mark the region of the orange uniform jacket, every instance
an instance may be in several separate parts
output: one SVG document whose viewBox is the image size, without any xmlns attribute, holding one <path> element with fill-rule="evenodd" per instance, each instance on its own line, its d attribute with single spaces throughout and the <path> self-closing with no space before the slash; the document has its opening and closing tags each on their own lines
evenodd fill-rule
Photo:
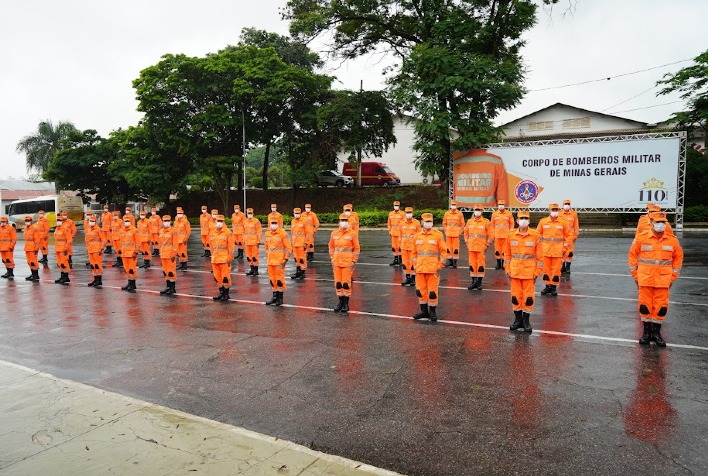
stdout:
<svg viewBox="0 0 708 476">
<path fill-rule="evenodd" d="M 171 227 L 161 229 L 159 234 L 160 256 L 161 259 L 171 259 L 176 258 L 179 244 L 178 240 L 178 236 L 174 227 L 170 226 Z"/>
<path fill-rule="evenodd" d="M 101 253 L 106 242 L 104 233 L 98 225 L 93 227 L 93 228 L 89 226 L 85 231 L 85 240 L 86 248 L 88 253 Z"/>
<path fill-rule="evenodd" d="M 423 229 L 414 236 L 412 263 L 418 273 L 435 273 L 444 267 L 445 261 L 447 258 L 447 249 L 442 232 L 433 228 L 428 230 Z"/>
<path fill-rule="evenodd" d="M 486 207 L 491 207 L 497 204 L 497 200 L 504 200 L 508 203 L 509 197 L 507 172 L 501 158 L 482 149 L 474 149 L 454 159 L 454 173 L 464 175 L 473 174 L 474 185 L 465 187 L 461 190 L 456 189 L 455 193 L 459 201 L 463 196 L 466 204 L 480 204 Z"/>
<path fill-rule="evenodd" d="M 398 211 L 394 210 L 389 212 L 388 217 L 388 229 L 389 235 L 394 236 L 401 236 L 401 231 L 400 227 L 401 223 L 405 218 L 405 213 L 399 209 Z"/>
<path fill-rule="evenodd" d="M 162 223 L 161 218 L 156 214 L 152 214 L 148 219 L 148 230 L 151 235 L 159 235 L 160 230 Z"/>
<path fill-rule="evenodd" d="M 293 247 L 305 247 L 306 243 L 306 239 L 308 235 L 314 233 L 314 229 L 310 222 L 305 219 L 301 217 L 299 218 L 294 218 L 291 222 L 291 227 L 292 243 Z"/>
<path fill-rule="evenodd" d="M 244 212 L 238 211 L 240 212 L 234 212 L 231 217 L 232 233 L 235 235 L 242 235 L 244 232 L 244 222 L 246 218 Z"/>
<path fill-rule="evenodd" d="M 17 234 L 15 228 L 8 222 L 4 227 L 0 227 L 0 251 L 13 251 L 15 247 L 17 240 Z"/>
<path fill-rule="evenodd" d="M 360 248 L 357 232 L 350 228 L 344 229 L 338 228 L 333 231 L 330 237 L 328 248 L 331 261 L 334 267 L 350 267 L 359 260 Z"/>
<path fill-rule="evenodd" d="M 285 260 L 288 260 L 292 252 L 292 248 L 291 243 L 286 231 L 282 227 L 274 231 L 269 229 L 265 233 L 264 241 L 265 241 L 265 254 L 267 266 L 277 266 L 282 265 Z"/>
<path fill-rule="evenodd" d="M 214 220 L 211 215 L 212 214 L 206 213 L 202 213 L 199 218 L 200 218 L 200 235 L 206 235 L 210 234 L 211 229 L 211 225 Z"/>
<path fill-rule="evenodd" d="M 77 228 L 75 223 L 74 222 L 74 221 L 67 217 L 64 221 L 64 224 L 67 225 L 67 226 L 70 231 L 72 235 L 72 238 L 76 236 L 77 232 Z"/>
<path fill-rule="evenodd" d="M 149 226 L 149 222 L 147 218 L 143 219 L 140 219 L 137 224 L 138 238 L 140 243 L 146 243 L 152 241 L 150 240 L 151 236 Z"/>
<path fill-rule="evenodd" d="M 514 219 L 512 213 L 505 209 L 504 211 L 499 210 L 493 211 L 490 221 L 494 230 L 494 238 L 505 238 L 509 235 L 510 231 L 514 229 Z"/>
<path fill-rule="evenodd" d="M 310 212 L 305 211 L 301 213 L 301 218 L 302 218 L 309 222 L 313 228 L 313 233 L 316 233 L 320 225 L 319 219 L 315 213 L 315 212 L 310 211 Z"/>
<path fill-rule="evenodd" d="M 442 223 L 442 227 L 446 237 L 459 237 L 462 233 L 465 223 L 463 214 L 458 210 L 449 210 L 445 212 Z"/>
<path fill-rule="evenodd" d="M 538 224 L 537 230 L 541 236 L 542 248 L 544 257 L 562 257 L 565 249 L 572 239 L 571 231 L 566 221 L 559 217 L 555 219 L 548 216 L 541 219 Z"/>
<path fill-rule="evenodd" d="M 55 244 L 55 252 L 67 252 L 73 241 L 73 237 L 69 228 L 62 222 L 62 225 L 56 227 L 54 232 Z"/>
<path fill-rule="evenodd" d="M 244 244 L 250 246 L 259 245 L 261 241 L 262 227 L 260 222 L 257 218 L 253 217 L 254 218 L 247 218 L 244 222 Z"/>
<path fill-rule="evenodd" d="M 360 221 L 357 212 L 352 211 L 350 216 L 348 220 L 350 228 L 357 233 L 358 233 L 360 226 Z"/>
<path fill-rule="evenodd" d="M 571 239 L 574 240 L 578 239 L 580 229 L 579 224 L 578 216 L 577 212 L 572 209 L 568 211 L 562 210 L 559 213 L 559 217 L 565 220 L 571 232 Z"/>
<path fill-rule="evenodd" d="M 268 214 L 267 219 L 267 223 L 270 224 L 273 220 L 277 221 L 280 230 L 281 229 L 283 228 L 283 218 L 281 213 L 276 211 L 277 212 L 272 212 Z"/>
<path fill-rule="evenodd" d="M 111 212 L 103 212 L 101 216 L 101 227 L 104 233 L 108 233 L 112 230 L 111 226 L 113 218 L 113 216 Z"/>
<path fill-rule="evenodd" d="M 25 243 L 24 244 L 24 251 L 28 252 L 32 252 L 39 251 L 41 244 L 41 237 L 36 225 L 25 226 L 23 235 Z"/>
<path fill-rule="evenodd" d="M 121 230 L 125 228 L 123 222 L 119 217 L 113 216 L 111 223 L 111 237 L 114 244 L 120 242 L 120 238 Z M 118 251 L 120 250 L 115 250 Z"/>
<path fill-rule="evenodd" d="M 414 238 L 417 233 L 421 231 L 422 228 L 419 220 L 413 218 L 409 219 L 411 220 L 405 219 L 401 222 L 401 250 L 413 250 L 414 244 Z"/>
<path fill-rule="evenodd" d="M 652 231 L 642 233 L 635 238 L 630 249 L 628 261 L 631 274 L 640 286 L 660 288 L 669 288 L 678 277 L 682 266 L 683 256 L 683 251 L 675 235 L 669 234 L 665 231 L 661 237 L 656 237 Z"/>
<path fill-rule="evenodd" d="M 131 212 L 130 214 L 126 213 L 128 215 L 128 219 L 131 223 L 131 226 L 135 227 L 136 225 L 136 221 L 135 217 Z M 121 221 L 125 221 L 122 217 L 121 220 Z"/>
<path fill-rule="evenodd" d="M 189 238 L 191 234 L 191 226 L 187 218 L 183 216 L 181 219 L 175 219 L 174 224 L 175 229 L 178 237 L 178 243 L 184 244 L 188 243 Z"/>
<path fill-rule="evenodd" d="M 120 235 L 121 248 L 122 256 L 127 257 L 132 257 L 138 254 L 138 245 L 139 241 L 137 229 L 132 225 L 128 227 L 123 226 L 123 230 L 121 230 Z"/>
<path fill-rule="evenodd" d="M 221 229 L 214 228 L 214 230 L 209 236 L 212 254 L 211 255 L 211 262 L 217 264 L 224 264 L 229 263 L 233 260 L 235 247 L 232 233 L 225 224 Z"/>
<path fill-rule="evenodd" d="M 44 217 L 40 217 L 42 218 L 39 218 L 35 226 L 41 238 L 44 238 L 49 237 L 48 236 L 50 229 L 49 221 Z"/>
<path fill-rule="evenodd" d="M 511 278 L 520 279 L 532 279 L 537 278 L 541 274 L 543 267 L 543 254 L 540 234 L 535 230 L 528 228 L 526 233 L 522 234 L 518 229 L 513 230 L 509 233 L 504 252 L 504 268 Z"/>
<path fill-rule="evenodd" d="M 484 252 L 489 245 L 494 241 L 494 231 L 489 220 L 483 217 L 472 217 L 467 222 L 464 229 L 464 238 L 469 251 L 480 252 Z"/>
</svg>

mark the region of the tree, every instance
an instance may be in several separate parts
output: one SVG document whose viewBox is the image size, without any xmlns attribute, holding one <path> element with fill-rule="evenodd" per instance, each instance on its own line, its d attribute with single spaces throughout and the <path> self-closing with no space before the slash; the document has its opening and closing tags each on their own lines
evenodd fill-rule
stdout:
<svg viewBox="0 0 708 476">
<path fill-rule="evenodd" d="M 708 144 L 708 49 L 694 59 L 694 64 L 680 70 L 676 73 L 666 75 L 656 84 L 666 86 L 656 95 L 664 95 L 676 92 L 681 92 L 681 98 L 686 101 L 686 110 L 674 113 L 672 119 L 677 122 L 679 126 L 691 129 L 695 128 L 703 133 L 704 139 L 704 144 Z"/>
<path fill-rule="evenodd" d="M 381 157 L 391 144 L 396 144 L 396 138 L 393 131 L 393 119 L 389 103 L 382 93 L 375 91 L 339 91 L 332 94 L 330 101 L 321 107 L 318 113 L 319 129 L 328 130 L 340 139 L 344 152 L 347 153 L 349 162 L 355 165 L 357 170 L 357 186 L 361 186 L 361 164 L 363 156 L 370 156 Z"/>
<path fill-rule="evenodd" d="M 399 108 L 415 116 L 416 149 L 419 153 L 416 165 L 423 172 L 438 174 L 442 180 L 447 180 L 452 150 L 480 146 L 498 137 L 499 132 L 491 122 L 501 112 L 518 104 L 524 92 L 521 83 L 524 71 L 519 52 L 522 45 L 521 35 L 535 23 L 537 6 L 533 0 L 437 0 L 426 2 L 418 0 L 352 0 L 347 2 L 319 0 L 289 0 L 283 16 L 291 21 L 290 30 L 295 38 L 307 41 L 323 33 L 332 33 L 331 52 L 346 59 L 377 51 L 393 54 L 401 60 L 388 81 L 388 87 Z M 543 0 L 547 5 L 557 0 Z"/>
<path fill-rule="evenodd" d="M 56 182 L 57 188 L 78 191 L 80 195 L 87 203 L 94 194 L 98 202 L 124 204 L 135 197 L 137 191 L 129 185 L 122 172 L 125 168 L 120 157 L 120 151 L 118 143 L 113 140 L 103 138 L 97 134 L 95 130 L 72 131 L 63 142 L 63 148 L 57 152 L 44 175 L 48 179 Z"/>
<path fill-rule="evenodd" d="M 36 170 L 40 176 L 48 169 L 50 163 L 57 152 L 62 149 L 62 141 L 68 137 L 71 133 L 77 131 L 74 125 L 69 122 L 60 122 L 55 125 L 49 120 L 39 123 L 36 133 L 25 137 L 17 144 L 16 151 L 26 153 L 26 165 L 27 171 Z"/>
</svg>

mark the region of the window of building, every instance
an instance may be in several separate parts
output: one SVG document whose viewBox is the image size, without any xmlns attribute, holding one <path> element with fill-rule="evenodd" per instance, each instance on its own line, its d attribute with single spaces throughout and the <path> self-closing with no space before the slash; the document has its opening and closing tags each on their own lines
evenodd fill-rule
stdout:
<svg viewBox="0 0 708 476">
<path fill-rule="evenodd" d="M 547 130 L 552 130 L 553 128 L 553 121 L 540 121 L 538 122 L 529 122 L 528 124 L 528 128 L 530 131 Z"/>
<path fill-rule="evenodd" d="M 579 118 L 569 119 L 563 120 L 563 128 L 575 129 L 580 128 L 590 128 L 590 117 L 585 117 L 583 118 Z"/>
</svg>

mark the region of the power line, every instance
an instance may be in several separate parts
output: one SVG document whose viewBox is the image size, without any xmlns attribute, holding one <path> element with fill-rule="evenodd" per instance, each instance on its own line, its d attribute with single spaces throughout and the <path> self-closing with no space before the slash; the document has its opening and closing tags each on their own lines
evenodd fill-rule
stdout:
<svg viewBox="0 0 708 476">
<path fill-rule="evenodd" d="M 628 110 L 620 111 L 616 111 L 612 114 L 616 114 L 641 110 L 658 107 L 678 103 L 682 103 L 685 101 L 679 100 L 678 101 L 674 101 L 655 105 L 638 108 Z"/>
<path fill-rule="evenodd" d="M 563 85 L 530 90 L 528 91 L 529 93 L 564 88 L 581 85 L 604 81 L 636 74 L 661 68 L 668 66 L 694 60 L 692 58 L 682 60 L 644 69 L 609 77 L 575 83 Z"/>
<path fill-rule="evenodd" d="M 606 108 L 601 111 L 603 113 L 625 103 L 626 103 L 636 98 L 657 87 L 657 85 L 655 84 L 646 90 L 628 99 L 614 105 L 610 107 Z"/>
</svg>

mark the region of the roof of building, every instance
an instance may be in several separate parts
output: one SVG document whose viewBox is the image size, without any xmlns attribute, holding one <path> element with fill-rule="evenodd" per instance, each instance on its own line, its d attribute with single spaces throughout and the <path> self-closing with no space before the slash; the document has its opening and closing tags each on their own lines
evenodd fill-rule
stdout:
<svg viewBox="0 0 708 476">
<path fill-rule="evenodd" d="M 561 107 L 569 108 L 585 113 L 602 116 L 610 118 L 617 119 L 633 123 L 640 127 L 646 127 L 649 123 L 632 120 L 622 117 L 585 109 L 570 105 L 558 102 L 541 109 L 535 111 L 529 114 L 522 116 L 500 126 L 502 128 L 503 128 L 511 124 L 539 113 L 552 108 Z"/>
<path fill-rule="evenodd" d="M 5 179 L 0 181 L 0 190 L 5 191 L 44 191 L 55 192 L 55 184 L 52 182 L 33 182 L 15 179 Z"/>
</svg>

